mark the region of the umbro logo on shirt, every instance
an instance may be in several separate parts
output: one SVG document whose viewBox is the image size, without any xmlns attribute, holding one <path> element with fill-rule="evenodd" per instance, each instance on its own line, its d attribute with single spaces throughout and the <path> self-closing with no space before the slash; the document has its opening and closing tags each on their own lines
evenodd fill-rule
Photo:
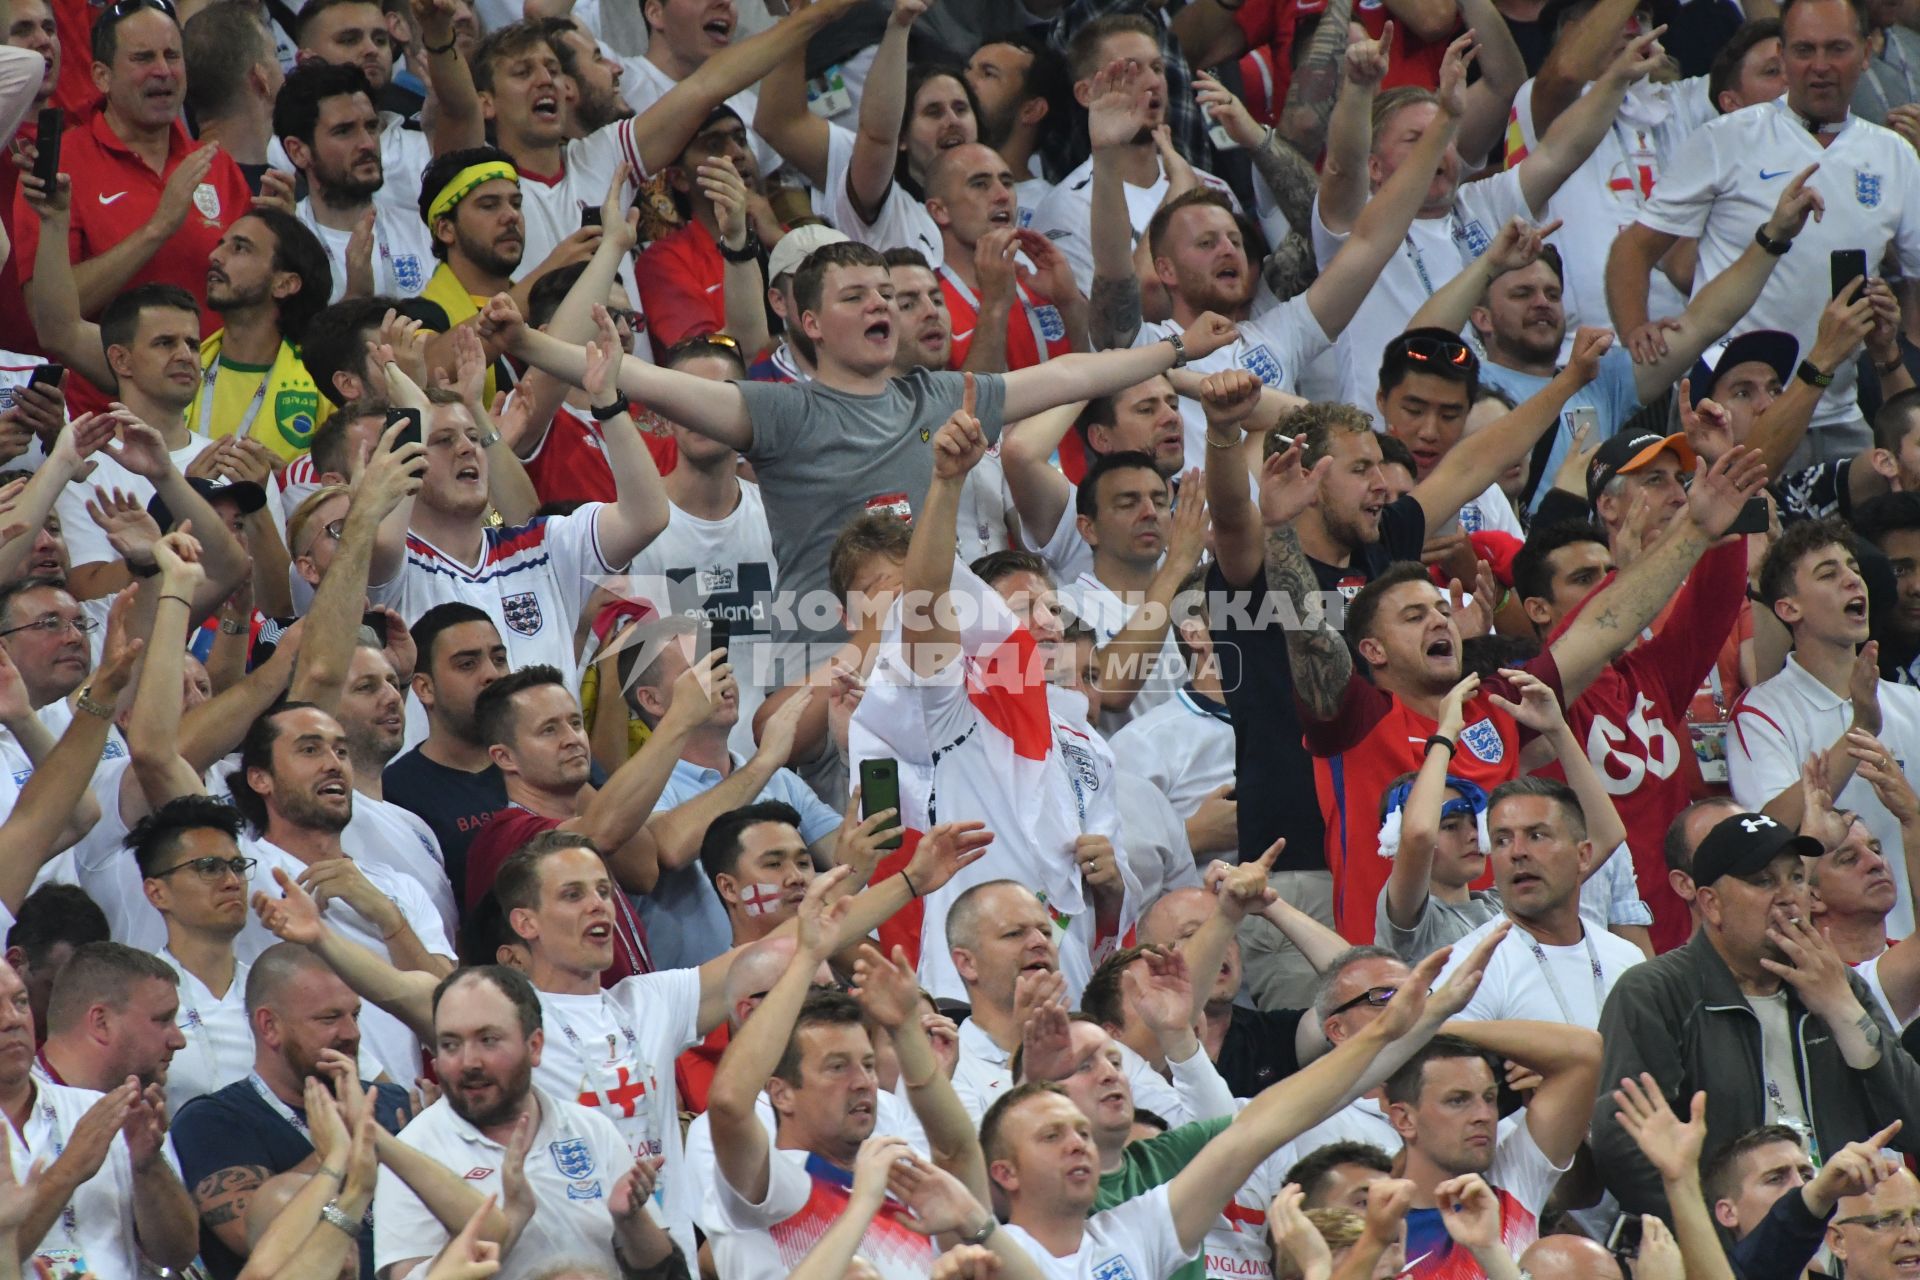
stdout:
<svg viewBox="0 0 1920 1280">
<path fill-rule="evenodd" d="M 493 1174 L 494 1170 L 488 1167 L 473 1167 L 462 1176 L 466 1180 L 483 1180 Z"/>
</svg>

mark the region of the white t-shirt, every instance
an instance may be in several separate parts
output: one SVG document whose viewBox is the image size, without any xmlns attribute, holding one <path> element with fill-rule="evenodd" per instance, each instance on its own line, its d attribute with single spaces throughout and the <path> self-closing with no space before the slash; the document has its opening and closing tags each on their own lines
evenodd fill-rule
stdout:
<svg viewBox="0 0 1920 1280">
<path fill-rule="evenodd" d="M 718 520 L 707 520 L 670 505 L 668 526 L 634 558 L 629 574 L 634 594 L 671 613 L 726 622 L 729 632 L 727 661 L 735 671 L 740 690 L 739 719 L 729 738 L 729 749 L 749 758 L 756 749 L 751 723 L 768 690 L 786 683 L 773 672 L 757 667 L 770 631 L 773 596 L 778 586 L 778 569 L 760 486 L 744 481 L 739 484 L 740 500 L 730 513 Z"/>
<path fill-rule="evenodd" d="M 958 1054 L 952 1080 L 956 1092 L 976 1125 L 995 1100 L 1012 1087 L 1011 1052 L 1002 1049 L 971 1019 L 960 1023 L 958 1039 Z"/>
<path fill-rule="evenodd" d="M 621 94 L 636 113 L 643 114 L 678 84 L 648 59 L 642 56 L 617 58 L 624 71 L 619 86 Z M 729 97 L 726 102 L 738 115 L 747 130 L 747 143 L 754 157 L 758 173 L 763 179 L 779 168 L 784 162 L 778 151 L 753 130 L 758 101 L 757 91 L 749 87 Z M 581 10 L 577 5 L 574 16 L 579 16 Z"/>
<path fill-rule="evenodd" d="M 1231 723 L 1222 704 L 1205 705 L 1185 689 L 1177 689 L 1173 695 L 1122 727 L 1109 739 L 1115 757 L 1126 772 L 1147 781 L 1162 792 L 1183 821 L 1192 817 L 1208 794 L 1235 781 L 1235 742 Z"/>
<path fill-rule="evenodd" d="M 1753 240 L 1754 230 L 1769 218 L 1786 183 L 1811 163 L 1821 167 L 1808 184 L 1824 198 L 1823 219 L 1809 222 L 1795 241 L 1795 252 L 1780 258 L 1753 308 L 1733 328 L 1730 337 L 1761 328 L 1792 333 L 1805 353 L 1814 341 L 1821 309 L 1814 303 L 1831 295 L 1830 252 L 1837 249 L 1865 249 L 1871 274 L 1881 274 L 1881 261 L 1891 250 L 1904 276 L 1920 275 L 1920 160 L 1909 143 L 1889 130 L 1851 116 L 1825 148 L 1782 99 L 1724 114 L 1693 131 L 1681 145 L 1638 221 L 1653 230 L 1699 240 L 1698 280 L 1709 280 L 1726 270 Z M 1815 428 L 1858 416 L 1854 363 L 1842 361 L 1814 413 Z"/>
<path fill-rule="evenodd" d="M 1584 925 L 1584 940 L 1569 947 L 1538 943 L 1517 920 L 1506 938 L 1495 948 L 1478 989 L 1458 1016 L 1464 1020 L 1526 1020 L 1565 1024 L 1597 1029 L 1605 998 L 1624 971 L 1646 958 L 1636 946 L 1613 934 Z M 1508 916 L 1496 916 L 1453 944 L 1452 959 L 1436 981 L 1443 984 L 1479 942 Z"/>
<path fill-rule="evenodd" d="M 422 1070 L 419 1040 L 403 1022 L 368 1002 L 362 1006 L 358 1020 L 364 1052 L 396 1083 L 409 1089 Z M 426 893 L 411 878 L 354 857 L 362 874 L 374 888 L 392 900 L 429 954 L 454 960 L 456 951 L 439 926 L 439 915 Z M 257 859 L 251 884 L 277 896 L 278 890 L 272 872 L 277 868 L 294 880 L 310 865 L 266 839 L 243 834 L 240 844 L 241 855 Z M 392 957 L 379 929 L 343 901 L 333 900 L 322 911 L 328 923 L 337 933 L 391 962 Z M 246 927 L 235 940 L 235 954 L 248 964 L 279 940 L 251 914 Z M 353 857 L 351 843 L 344 846 Z"/>
<path fill-rule="evenodd" d="M 1367 412 L 1378 423 L 1376 401 L 1382 353 L 1389 342 L 1406 330 L 1410 319 L 1429 298 L 1490 246 L 1502 227 L 1513 216 L 1533 218 L 1521 189 L 1517 170 L 1509 170 L 1458 186 L 1453 210 L 1443 217 L 1413 219 L 1408 235 L 1388 261 L 1336 345 L 1334 357 L 1344 371 L 1342 400 Z M 1318 266 L 1324 271 L 1352 233 L 1334 234 L 1324 225 L 1316 196 L 1311 231 Z"/>
<path fill-rule="evenodd" d="M 1017 224 L 1022 228 L 1032 226 L 1037 210 L 1054 192 L 1056 186 L 1042 177 L 1035 177 L 1015 182 L 1016 198 L 1018 203 Z"/>
<path fill-rule="evenodd" d="M 134 1222 L 134 1174 L 124 1134 L 115 1134 L 105 1161 L 95 1175 L 80 1186 L 40 1243 L 34 1254 L 52 1261 L 57 1277 L 83 1267 L 88 1276 L 103 1280 L 135 1280 L 149 1273 L 139 1249 Z M 77 1124 L 103 1094 L 90 1090 L 53 1084 L 36 1073 L 32 1078 L 36 1092 L 23 1129 L 9 1134 L 9 1155 L 14 1179 L 24 1184 L 35 1161 L 51 1164 L 69 1141 Z M 173 1161 L 169 1143 L 167 1158 Z"/>
<path fill-rule="evenodd" d="M 1035 543 L 1040 531 L 1023 523 L 1019 531 L 1024 544 L 1045 559 L 1058 582 L 1071 582 L 1083 573 L 1092 573 L 1093 551 L 1079 530 L 1077 522 L 1077 485 L 1069 481 L 1060 517 L 1050 534 Z"/>
<path fill-rule="evenodd" d="M 1034 206 L 1031 225 L 1058 245 L 1072 266 L 1076 282 L 1082 294 L 1090 292 L 1094 271 L 1090 230 L 1092 211 L 1092 161 L 1090 157 L 1060 182 L 1045 199 Z M 1123 183 L 1133 240 L 1136 245 L 1146 232 L 1150 220 L 1166 198 L 1169 183 L 1156 154 L 1156 180 L 1146 188 Z M 1220 178 L 1196 168 L 1195 173 L 1200 183 L 1227 196 L 1237 212 L 1241 209 L 1237 198 Z"/>
<path fill-rule="evenodd" d="M 812 193 L 813 211 L 854 240 L 882 252 L 894 248 L 912 248 L 921 252 L 935 271 L 944 263 L 944 242 L 938 227 L 924 206 L 896 182 L 891 184 L 875 218 L 868 223 L 855 208 L 847 184 L 856 136 L 852 131 L 830 123 L 828 163 L 825 188 Z"/>
<path fill-rule="evenodd" d="M 1202 887 L 1202 880 L 1184 824 L 1161 791 L 1123 768 L 1118 773 L 1117 799 L 1123 835 L 1121 850 L 1141 888 L 1143 901 L 1150 903 L 1176 889 Z"/>
<path fill-rule="evenodd" d="M 1140 1280 L 1161 1280 L 1198 1255 L 1183 1249 L 1174 1226 L 1167 1185 L 1163 1185 L 1088 1218 L 1078 1249 L 1064 1257 L 1054 1255 L 1042 1242 L 1013 1222 L 1001 1227 L 1026 1253 L 1044 1275 L 1054 1280 L 1120 1280 L 1131 1276 Z"/>
<path fill-rule="evenodd" d="M 156 490 L 150 481 L 129 471 L 116 462 L 108 452 L 101 450 L 90 457 L 96 468 L 88 478 L 68 483 L 56 500 L 55 509 L 69 553 L 69 563 L 74 568 L 98 562 L 116 562 L 121 558 L 113 550 L 104 533 L 88 514 L 86 505 L 93 497 L 95 487 L 108 491 L 123 490 L 143 505 L 151 500 Z M 174 465 L 182 471 L 212 442 L 211 438 L 189 430 L 187 444 L 169 452 Z"/>
<path fill-rule="evenodd" d="M 431 237 L 416 210 L 404 211 L 376 199 L 372 269 L 375 294 L 411 298 L 421 293 L 438 264 L 433 255 Z M 348 267 L 347 252 L 352 233 L 322 225 L 314 214 L 311 195 L 296 206 L 296 214 L 315 233 L 327 251 L 332 271 L 333 286 L 330 302 L 339 302 L 346 292 Z"/>
<path fill-rule="evenodd" d="M 700 976 L 696 969 L 677 969 L 626 978 L 612 989 L 583 996 L 540 991 L 546 1043 L 534 1079 L 544 1091 L 568 1099 L 610 1121 L 632 1153 L 664 1157 L 654 1195 L 657 1212 L 689 1258 L 694 1256 L 693 1218 L 697 1201 L 684 1174 L 674 1070 L 677 1055 L 699 1041 Z"/>
<path fill-rule="evenodd" d="M 1187 368 L 1202 375 L 1236 369 L 1246 369 L 1275 390 L 1297 393 L 1299 376 L 1313 360 L 1330 350 L 1339 350 L 1313 313 L 1304 292 L 1263 313 L 1240 322 L 1236 341 L 1202 358 L 1191 360 Z M 1180 398 L 1187 458 L 1204 458 L 1206 425 L 1203 405 L 1193 398 Z M 1169 322 L 1143 323 L 1134 341 L 1136 347 L 1162 342 L 1182 328 Z M 1372 362 L 1376 371 L 1379 363 L 1377 351 Z"/>
<path fill-rule="evenodd" d="M 391 802 L 356 792 L 353 798 L 353 817 L 342 837 L 343 843 L 361 863 L 376 866 L 413 881 L 432 903 L 440 921 L 442 936 L 451 940 L 458 932 L 459 914 L 444 863 L 444 855 L 430 827 L 415 814 Z"/>
<path fill-rule="evenodd" d="M 716 1162 L 713 1193 L 707 1204 L 713 1229 L 708 1232 L 720 1280 L 754 1280 L 785 1275 L 798 1265 L 826 1230 L 847 1210 L 851 1180 L 845 1171 L 808 1152 L 775 1147 L 769 1152 L 767 1193 L 758 1203 L 750 1202 L 731 1185 Z M 870 1263 L 884 1280 L 921 1280 L 929 1274 L 934 1256 L 933 1241 L 902 1223 L 906 1211 L 889 1200 L 868 1226 L 855 1254 Z"/>
<path fill-rule="evenodd" d="M 525 1280 L 561 1260 L 582 1260 L 610 1275 L 619 1274 L 613 1252 L 613 1224 L 609 1203 L 614 1185 L 632 1166 L 632 1156 L 611 1123 L 586 1109 L 534 1087 L 542 1115 L 523 1168 L 538 1208 L 498 1273 L 500 1280 Z M 459 1117 L 442 1097 L 402 1129 L 398 1140 L 460 1174 L 477 1193 L 500 1195 L 500 1169 L 506 1150 Z M 447 1243 L 449 1233 L 407 1185 L 382 1165 L 374 1198 L 376 1271 L 409 1259 L 431 1258 Z"/>
<path fill-rule="evenodd" d="M 964 480 L 957 519 L 957 557 L 969 564 L 987 554 L 1008 549 L 1010 542 L 1008 517 L 1015 509 L 1000 457 L 1000 446 L 996 441 Z"/>
<path fill-rule="evenodd" d="M 173 967 L 179 977 L 179 1006 L 175 1022 L 187 1045 L 175 1052 L 169 1064 L 166 1086 L 169 1115 L 175 1115 L 186 1102 L 249 1076 L 255 1061 L 255 1046 L 244 997 L 249 965 L 236 961 L 233 977 L 224 996 L 217 997 L 166 948 L 156 954 Z"/>
<path fill-rule="evenodd" d="M 1541 221 L 1561 219 L 1565 225 L 1550 239 L 1561 251 L 1565 276 L 1563 296 L 1568 334 L 1583 325 L 1611 328 L 1604 286 L 1605 263 L 1614 237 L 1634 222 L 1687 136 L 1718 116 L 1707 96 L 1705 76 L 1668 84 L 1641 81 L 1630 86 L 1607 136 L 1549 199 Z M 1535 82 L 1530 79 L 1521 87 L 1512 104 L 1512 127 L 1517 129 L 1522 156 L 1539 142 L 1530 104 Z M 1678 317 L 1688 301 L 1659 270 L 1651 276 L 1649 316 Z M 1508 164 L 1519 163 L 1510 150 Z"/>
<path fill-rule="evenodd" d="M 1757 812 L 1774 797 L 1798 783 L 1803 763 L 1812 752 L 1828 750 L 1852 725 L 1852 700 L 1825 687 L 1790 655 L 1780 672 L 1744 693 L 1733 708 L 1726 745 L 1730 784 L 1734 798 L 1745 808 Z M 1878 740 L 1889 748 L 1902 774 L 1920 765 L 1920 690 L 1882 679 L 1877 685 L 1882 724 Z M 1886 851 L 1902 849 L 1900 825 L 1866 780 L 1856 773 L 1833 799 L 1835 809 L 1854 812 Z M 1915 929 L 1907 871 L 1902 858 L 1888 857 L 1887 868 L 1899 891 L 1884 926 L 1891 937 L 1908 937 Z"/>
<path fill-rule="evenodd" d="M 404 562 L 391 581 L 369 585 L 369 601 L 394 608 L 410 625 L 435 605 L 452 602 L 471 604 L 488 614 L 506 645 L 512 669 L 547 663 L 560 670 L 569 689 L 578 688 L 580 673 L 574 642 L 574 626 L 595 586 L 591 576 L 620 573 L 626 568 L 605 562 L 597 538 L 598 503 L 589 503 L 564 516 L 537 519 L 517 528 L 486 528 L 479 563 L 468 566 L 415 533 L 408 533 Z M 416 743 L 427 736 L 426 716 L 417 699 L 407 699 L 407 742 Z"/>
</svg>

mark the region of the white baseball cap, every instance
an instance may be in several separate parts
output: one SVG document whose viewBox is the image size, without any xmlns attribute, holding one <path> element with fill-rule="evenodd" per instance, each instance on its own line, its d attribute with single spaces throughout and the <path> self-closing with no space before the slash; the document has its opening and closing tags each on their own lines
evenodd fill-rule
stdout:
<svg viewBox="0 0 1920 1280">
<path fill-rule="evenodd" d="M 790 229 L 774 246 L 769 254 L 767 266 L 768 280 L 770 284 L 778 281 L 781 276 L 797 271 L 809 256 L 817 250 L 828 245 L 849 242 L 850 237 L 835 228 L 821 224 L 807 224 Z"/>
</svg>

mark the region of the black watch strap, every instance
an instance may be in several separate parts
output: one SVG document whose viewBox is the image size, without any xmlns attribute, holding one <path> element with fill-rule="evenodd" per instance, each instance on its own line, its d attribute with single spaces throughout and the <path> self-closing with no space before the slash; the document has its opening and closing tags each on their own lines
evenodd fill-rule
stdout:
<svg viewBox="0 0 1920 1280">
<path fill-rule="evenodd" d="M 726 261 L 738 264 L 757 260 L 761 251 L 761 244 L 755 232 L 750 227 L 746 240 L 739 250 L 729 249 L 724 242 L 717 242 L 720 254 Z"/>
<path fill-rule="evenodd" d="M 596 406 L 591 409 L 591 416 L 598 422 L 607 422 L 624 415 L 630 411 L 628 403 L 623 398 L 607 406 L 603 407 Z"/>
<path fill-rule="evenodd" d="M 1807 360 L 1802 360 L 1796 370 L 1796 376 L 1802 381 L 1819 388 L 1827 388 L 1834 382 L 1834 374 L 1822 372 Z"/>
<path fill-rule="evenodd" d="M 1755 242 L 1767 253 L 1774 256 L 1781 256 L 1786 254 L 1792 246 L 1792 240 L 1774 240 L 1766 235 L 1766 226 L 1764 222 L 1755 232 Z"/>
</svg>

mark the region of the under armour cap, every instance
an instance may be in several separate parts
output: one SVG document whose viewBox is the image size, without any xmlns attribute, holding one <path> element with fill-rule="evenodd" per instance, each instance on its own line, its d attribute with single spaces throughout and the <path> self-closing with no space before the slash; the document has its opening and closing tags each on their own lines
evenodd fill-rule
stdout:
<svg viewBox="0 0 1920 1280">
<path fill-rule="evenodd" d="M 1714 344 L 1705 351 L 1690 376 L 1690 393 L 1693 408 L 1712 394 L 1719 379 L 1732 369 L 1744 363 L 1757 362 L 1770 367 L 1784 385 L 1792 379 L 1799 360 L 1799 344 L 1792 334 L 1774 330 L 1753 330 Z"/>
<path fill-rule="evenodd" d="M 1590 503 L 1597 501 L 1598 496 L 1617 475 L 1632 472 L 1652 462 L 1662 451 L 1670 449 L 1678 456 L 1684 472 L 1691 474 L 1697 466 L 1697 455 L 1683 434 L 1663 435 L 1648 430 L 1614 435 L 1601 444 L 1588 465 L 1587 488 Z"/>
<path fill-rule="evenodd" d="M 778 281 L 780 277 L 797 271 L 811 254 L 827 245 L 849 241 L 850 237 L 835 228 L 819 224 L 807 224 L 794 228 L 781 237 L 768 254 L 767 277 L 769 283 Z"/>
<path fill-rule="evenodd" d="M 1696 886 L 1706 886 L 1725 876 L 1746 876 L 1763 870 L 1779 855 L 1790 852 L 1810 857 L 1819 857 L 1825 851 L 1817 839 L 1802 835 L 1772 818 L 1760 813 L 1740 813 L 1727 818 L 1712 828 L 1702 841 L 1693 858 L 1693 878 Z"/>
</svg>

